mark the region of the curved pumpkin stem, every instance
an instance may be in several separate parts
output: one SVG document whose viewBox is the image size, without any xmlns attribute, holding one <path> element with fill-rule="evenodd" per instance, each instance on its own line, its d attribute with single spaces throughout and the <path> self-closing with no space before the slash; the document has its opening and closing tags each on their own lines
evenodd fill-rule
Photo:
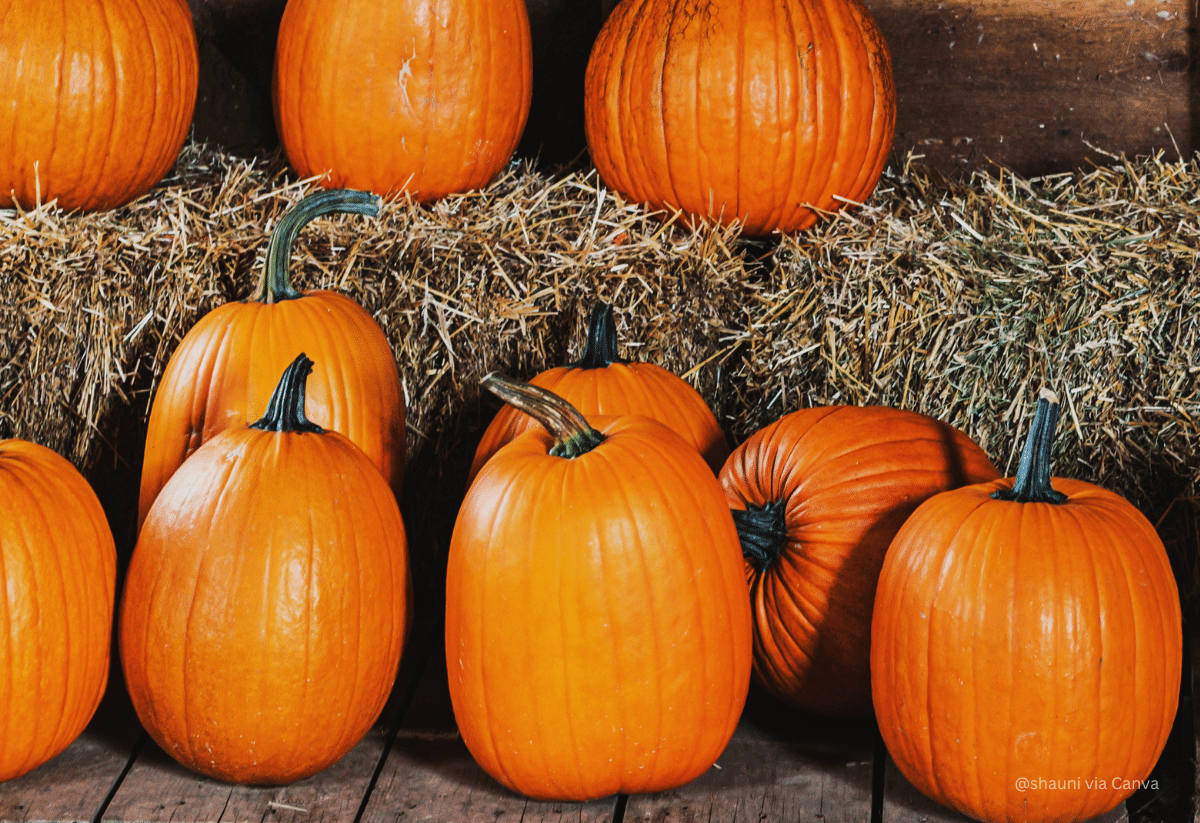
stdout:
<svg viewBox="0 0 1200 823">
<path fill-rule="evenodd" d="M 312 371 L 313 361 L 302 352 L 285 370 L 280 381 L 270 399 L 265 415 L 250 426 L 260 430 L 278 432 L 296 432 L 323 433 L 325 429 L 305 418 L 306 382 Z"/>
<path fill-rule="evenodd" d="M 483 386 L 506 402 L 538 420 L 555 439 L 549 455 L 570 458 L 577 457 L 593 449 L 603 441 L 603 435 L 590 426 L 583 414 L 562 398 L 545 389 L 493 371 L 485 376 L 481 382 Z"/>
<path fill-rule="evenodd" d="M 1008 500 L 1025 503 L 1034 502 L 1060 504 L 1068 500 L 1066 495 L 1052 488 L 1050 465 L 1058 413 L 1058 400 L 1055 394 L 1047 389 L 1042 389 L 1029 435 L 1024 447 L 1014 484 L 1011 489 L 998 489 L 991 496 L 998 500 Z"/>
<path fill-rule="evenodd" d="M 778 500 L 759 507 L 750 505 L 744 510 L 732 509 L 731 511 L 743 553 L 744 558 L 759 572 L 765 571 L 780 555 L 786 543 L 787 533 L 784 500 Z"/>
<path fill-rule="evenodd" d="M 603 368 L 615 363 L 624 363 L 629 361 L 618 356 L 617 338 L 612 305 L 600 301 L 592 310 L 589 321 L 589 330 L 584 352 L 579 361 L 572 363 L 569 367 L 586 369 Z"/>
<path fill-rule="evenodd" d="M 261 277 L 255 293 L 249 298 L 250 302 L 274 303 L 301 297 L 302 293 L 291 285 L 288 269 L 293 243 L 300 230 L 316 217 L 335 212 L 353 213 L 374 216 L 379 214 L 381 199 L 373 193 L 346 189 L 321 190 L 308 195 L 283 215 L 270 238 Z"/>
</svg>

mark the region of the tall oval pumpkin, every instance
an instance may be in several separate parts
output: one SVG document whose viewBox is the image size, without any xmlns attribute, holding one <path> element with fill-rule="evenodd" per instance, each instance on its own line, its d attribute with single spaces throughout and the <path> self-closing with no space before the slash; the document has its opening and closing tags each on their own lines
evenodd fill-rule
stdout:
<svg viewBox="0 0 1200 823">
<path fill-rule="evenodd" d="M 271 237 L 258 290 L 247 301 L 225 303 L 204 316 L 184 336 L 168 362 L 154 398 L 148 424 L 139 498 L 139 523 L 144 520 L 159 491 L 183 461 L 203 443 L 224 430 L 253 422 L 265 407 L 283 369 L 301 349 L 319 358 L 308 392 L 309 414 L 316 423 L 344 434 L 369 455 L 397 493 L 401 491 L 405 456 L 405 409 L 399 372 L 388 340 L 375 320 L 351 297 L 328 290 L 297 291 L 287 274 L 292 242 L 300 229 L 317 216 L 337 211 L 376 215 L 379 198 L 366 192 L 335 190 L 310 194 L 283 216 Z"/>
<path fill-rule="evenodd" d="M 404 191 L 423 201 L 487 185 L 507 163 L 521 138 L 531 102 L 532 56 L 528 17 L 523 0 L 289 0 L 280 25 L 273 88 L 276 123 L 290 163 L 304 176 L 329 174 L 323 185 L 369 190 L 384 195 Z"/>
<path fill-rule="evenodd" d="M 191 769 L 234 783 L 283 784 L 311 775 L 338 760 L 367 733 L 391 691 L 405 639 L 410 588 L 406 536 L 398 505 L 375 465 L 350 441 L 307 420 L 304 414 L 304 384 L 313 363 L 301 354 L 286 370 L 262 418 L 251 425 L 228 430 L 204 444 L 165 485 L 143 525 L 129 567 L 121 607 L 119 637 L 122 666 L 132 702 L 146 730 L 166 752 Z"/>
<path fill-rule="evenodd" d="M 4 135 L 4 147 L 0 152 L 0 208 L 17 204 L 26 209 L 55 198 L 63 209 L 97 210 L 118 207 L 151 189 L 174 164 L 191 124 L 198 86 L 198 52 L 191 14 L 184 0 L 75 0 L 69 3 L 40 0 L 0 0 L 0 135 Z"/>
<path fill-rule="evenodd" d="M 696 450 L 663 424 L 640 416 L 586 418 L 546 390 L 491 375 L 484 382 L 549 427 L 527 431 L 499 450 L 480 472 L 460 508 L 450 543 L 446 590 L 446 650 L 452 707 L 465 744 L 484 770 L 513 790 L 538 799 L 583 800 L 618 793 L 669 790 L 709 770 L 732 736 L 746 698 L 750 674 L 750 624 L 736 531 L 717 481 Z"/>
<path fill-rule="evenodd" d="M 860 0 L 622 0 L 611 13 L 593 46 L 585 82 L 585 128 L 592 159 L 604 182 L 631 200 L 724 222 L 741 221 L 744 232 L 755 235 L 801 230 L 813 224 L 821 211 L 864 200 L 875 187 L 891 148 L 895 119 L 895 95 L 889 50 L 871 15 Z"/>
<path fill-rule="evenodd" d="M 46 447 L 20 440 L 0 440 L 0 674 L 0 782 L 22 775 L 60 753 L 82 732 L 98 706 L 107 686 L 116 576 L 116 550 L 106 517 L 91 487 L 70 462 Z"/>
<path fill-rule="evenodd" d="M 1051 394 L 1040 399 L 1017 476 L 934 495 L 916 511 L 895 536 L 885 559 L 875 600 L 871 641 L 872 694 L 882 739 L 901 772 L 923 793 L 978 820 L 994 823 L 1066 823 L 1092 819 L 1114 808 L 1146 780 L 1164 747 L 1177 710 L 1182 660 L 1181 612 L 1176 583 L 1163 545 L 1150 522 L 1124 498 L 1084 481 L 1050 477 L 1050 458 L 1058 402 Z"/>
</svg>

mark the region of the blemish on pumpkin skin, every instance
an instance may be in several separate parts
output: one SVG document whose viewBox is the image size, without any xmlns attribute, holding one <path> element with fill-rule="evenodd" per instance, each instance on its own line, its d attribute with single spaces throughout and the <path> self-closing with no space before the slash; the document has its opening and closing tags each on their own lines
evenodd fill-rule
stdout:
<svg viewBox="0 0 1200 823">
<path fill-rule="evenodd" d="M 413 108 L 408 94 L 407 85 L 408 81 L 412 78 L 413 74 L 411 63 L 416 59 L 416 48 L 414 43 L 412 53 L 402 64 L 397 79 L 397 83 L 401 92 L 405 106 L 408 112 L 413 112 Z"/>
<path fill-rule="evenodd" d="M 1029 761 L 1039 761 L 1043 758 L 1045 751 L 1041 733 L 1035 730 L 1019 734 L 1014 742 L 1014 751 L 1018 759 Z"/>
</svg>

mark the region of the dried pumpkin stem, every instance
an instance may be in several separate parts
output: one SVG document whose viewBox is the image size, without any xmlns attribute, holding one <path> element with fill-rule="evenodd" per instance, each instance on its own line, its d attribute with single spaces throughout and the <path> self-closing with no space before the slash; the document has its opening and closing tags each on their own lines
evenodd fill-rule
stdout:
<svg viewBox="0 0 1200 823">
<path fill-rule="evenodd" d="M 381 200 L 374 193 L 345 189 L 321 190 L 308 195 L 283 215 L 270 238 L 260 282 L 250 301 L 272 303 L 301 297 L 302 293 L 291 285 L 288 269 L 293 244 L 300 230 L 315 218 L 329 213 L 342 212 L 375 216 L 379 213 Z"/>
<path fill-rule="evenodd" d="M 580 360 L 570 365 L 574 368 L 590 369 L 603 368 L 615 363 L 624 363 L 630 361 L 619 356 L 618 351 L 616 330 L 612 305 L 600 301 L 592 310 L 589 321 L 589 329 L 584 352 Z"/>
<path fill-rule="evenodd" d="M 562 398 L 545 389 L 493 371 L 483 378 L 482 385 L 505 402 L 537 419 L 555 440 L 550 455 L 571 458 L 577 457 L 593 449 L 603 441 L 603 435 L 590 426 L 583 414 Z"/>
<path fill-rule="evenodd" d="M 1043 388 L 1028 438 L 1025 444 L 1013 488 L 994 491 L 992 497 L 998 500 L 1008 500 L 1025 503 L 1038 502 L 1061 504 L 1067 500 L 1067 496 L 1052 488 L 1050 466 L 1058 413 L 1058 401 L 1056 395 Z"/>
<path fill-rule="evenodd" d="M 781 554 L 787 539 L 787 533 L 784 500 L 778 500 L 761 506 L 748 505 L 745 510 L 732 509 L 731 511 L 744 557 L 757 571 L 765 571 Z"/>
<path fill-rule="evenodd" d="M 267 431 L 280 432 L 299 432 L 320 433 L 325 432 L 323 428 L 307 419 L 305 415 L 306 385 L 307 378 L 312 371 L 313 361 L 302 352 L 285 370 L 270 399 L 265 415 L 256 422 L 251 424 L 251 428 Z"/>
</svg>

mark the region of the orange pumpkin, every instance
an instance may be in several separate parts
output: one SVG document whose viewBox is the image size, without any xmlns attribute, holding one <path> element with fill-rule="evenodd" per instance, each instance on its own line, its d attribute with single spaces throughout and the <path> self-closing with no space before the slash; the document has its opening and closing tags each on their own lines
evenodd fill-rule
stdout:
<svg viewBox="0 0 1200 823">
<path fill-rule="evenodd" d="M 539 419 L 547 429 L 527 431 L 499 450 L 480 472 L 460 508 L 449 548 L 446 597 L 446 655 L 454 714 L 466 746 L 485 771 L 512 790 L 534 798 L 572 800 L 668 789 L 686 783 L 711 767 L 731 737 L 745 701 L 750 675 L 750 619 L 735 528 L 718 484 L 696 450 L 664 425 L 640 416 L 586 418 L 564 401 L 538 387 L 490 374 L 484 385 Z"/>
<path fill-rule="evenodd" d="M 0 0 L 0 125 L 5 142 L 0 154 L 0 209 L 18 204 L 27 209 L 54 199 L 64 209 L 100 210 L 114 208 L 138 197 L 158 183 L 174 163 L 190 128 L 198 84 L 198 50 L 190 12 L 184 0 L 75 0 L 56 4 L 41 0 Z"/>
<path fill-rule="evenodd" d="M 866 198 L 874 189 L 890 151 L 895 127 L 896 98 L 888 47 L 867 8 L 858 0 L 634 0 L 617 4 L 592 48 L 585 83 L 585 130 L 592 159 L 603 181 L 628 199 L 658 208 L 678 209 L 690 218 L 712 218 L 726 224 L 738 219 L 749 236 L 801 230 L 816 222 L 819 210 L 831 211 Z"/>
<path fill-rule="evenodd" d="M 487 185 L 510 159 L 522 134 L 531 102 L 532 58 L 529 22 L 523 0 L 479 0 L 448 4 L 431 0 L 289 0 L 280 25 L 273 85 L 275 116 L 281 141 L 293 167 L 303 176 L 325 175 L 323 185 L 371 190 L 384 195 L 404 191 L 423 201 Z"/>
<path fill-rule="evenodd" d="M 335 762 L 364 736 L 382 709 L 392 687 L 406 634 L 409 581 L 405 530 L 394 495 L 372 462 L 347 438 L 309 422 L 304 415 L 304 384 L 313 363 L 301 354 L 285 372 L 262 420 L 223 432 L 196 451 L 164 487 L 144 523 L 129 568 L 121 609 L 119 641 L 125 679 L 137 714 L 150 735 L 167 753 L 192 770 L 234 783 L 283 784 L 309 776 Z"/>
<path fill-rule="evenodd" d="M 926 415 L 887 407 L 830 406 L 796 410 L 753 434 L 733 452 L 719 474 L 742 539 L 754 617 L 754 671 L 758 680 L 783 701 L 812 712 L 836 716 L 865 716 L 871 713 L 869 659 L 871 602 L 887 546 L 908 515 L 926 498 L 945 490 L 998 477 L 998 472 L 980 448 L 958 429 Z"/>
<path fill-rule="evenodd" d="M 107 520 L 94 491 L 69 461 L 48 448 L 19 439 L 0 440 L 0 673 L 0 782 L 25 774 L 63 751 L 84 729 L 101 701 L 108 679 L 116 574 L 116 548 Z"/>
<path fill-rule="evenodd" d="M 302 227 L 317 216 L 338 211 L 373 215 L 378 213 L 378 197 L 365 192 L 321 191 L 308 196 L 282 217 L 271 237 L 260 283 L 256 293 L 244 302 L 230 302 L 208 313 L 189 330 L 169 360 L 157 390 L 149 417 L 140 489 L 139 524 L 143 521 L 160 489 L 189 455 L 221 431 L 245 425 L 261 414 L 281 372 L 300 349 L 319 358 L 308 392 L 309 414 L 316 423 L 346 435 L 372 459 L 398 495 L 402 485 L 405 454 L 405 410 L 399 373 L 389 342 L 378 324 L 359 304 L 347 296 L 328 290 L 297 291 L 290 283 L 287 269 L 293 240 Z"/>
<path fill-rule="evenodd" d="M 1082 821 L 1104 814 L 1129 796 L 1150 773 L 1164 747 L 1177 709 L 1182 657 L 1181 614 L 1175 580 L 1163 546 L 1152 525 L 1127 500 L 1087 482 L 1051 477 L 1050 459 L 1058 402 L 1049 394 L 1041 399 L 1016 477 L 940 493 L 920 506 L 895 537 L 884 563 L 874 604 L 871 663 L 873 699 L 883 740 L 902 773 L 926 795 L 981 821 Z"/>
<path fill-rule="evenodd" d="M 667 425 L 696 447 L 715 474 L 729 454 L 729 448 L 724 433 L 701 395 L 689 384 L 670 371 L 654 364 L 628 361 L 619 357 L 612 306 L 599 302 L 591 312 L 586 346 L 581 359 L 571 365 L 549 369 L 533 377 L 532 383 L 555 393 L 587 415 L 595 414 L 608 415 L 639 414 Z M 514 406 L 505 404 L 496 415 L 481 438 L 470 470 L 468 484 L 483 465 L 498 449 L 524 431 L 538 427 L 537 421 Z"/>
</svg>

